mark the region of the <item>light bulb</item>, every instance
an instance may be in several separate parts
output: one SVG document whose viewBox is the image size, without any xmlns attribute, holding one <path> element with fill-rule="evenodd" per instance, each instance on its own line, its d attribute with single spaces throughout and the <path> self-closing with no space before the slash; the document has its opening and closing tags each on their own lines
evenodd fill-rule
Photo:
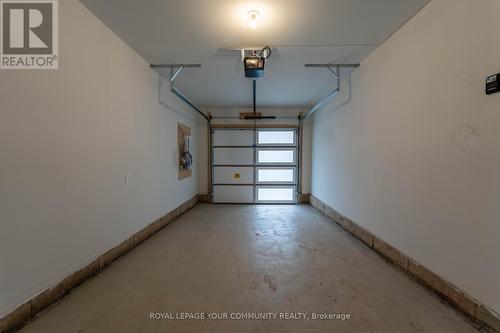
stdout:
<svg viewBox="0 0 500 333">
<path fill-rule="evenodd" d="M 257 27 L 257 21 L 260 14 L 258 11 L 254 10 L 250 11 L 247 14 L 249 21 L 249 27 L 252 29 L 256 29 Z"/>
</svg>

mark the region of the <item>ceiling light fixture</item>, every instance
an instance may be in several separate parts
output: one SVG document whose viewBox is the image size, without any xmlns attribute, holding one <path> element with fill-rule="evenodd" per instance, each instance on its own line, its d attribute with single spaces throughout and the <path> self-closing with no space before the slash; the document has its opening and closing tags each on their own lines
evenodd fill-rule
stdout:
<svg viewBox="0 0 500 333">
<path fill-rule="evenodd" d="M 252 29 L 256 29 L 257 27 L 257 22 L 260 15 L 260 12 L 256 10 L 252 10 L 247 13 L 247 16 L 249 20 L 249 27 Z"/>
</svg>

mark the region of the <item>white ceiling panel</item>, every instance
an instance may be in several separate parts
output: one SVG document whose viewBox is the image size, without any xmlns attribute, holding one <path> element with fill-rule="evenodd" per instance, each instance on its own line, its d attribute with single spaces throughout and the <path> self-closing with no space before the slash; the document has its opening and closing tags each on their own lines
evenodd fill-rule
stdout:
<svg viewBox="0 0 500 333">
<path fill-rule="evenodd" d="M 266 77 L 258 81 L 258 105 L 264 107 L 310 106 L 336 84 L 331 75 L 323 69 L 304 69 L 304 63 L 360 62 L 426 4 L 429 0 L 278 0 L 256 1 L 210 0 L 80 0 L 83 4 L 150 63 L 201 63 L 203 68 L 184 70 L 177 82 L 178 87 L 191 99 L 202 107 L 241 107 L 250 106 L 252 102 L 251 81 L 245 79 L 240 57 L 237 53 L 220 50 L 221 48 L 260 45 L 273 45 L 277 49 L 266 64 Z M 249 29 L 245 15 L 251 9 L 257 9 L 262 13 L 256 30 Z"/>
</svg>

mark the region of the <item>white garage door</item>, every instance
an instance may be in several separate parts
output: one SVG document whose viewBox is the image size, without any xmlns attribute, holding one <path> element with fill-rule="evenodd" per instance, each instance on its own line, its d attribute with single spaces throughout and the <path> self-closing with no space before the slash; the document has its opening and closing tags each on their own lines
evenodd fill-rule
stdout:
<svg viewBox="0 0 500 333">
<path fill-rule="evenodd" d="M 296 203 L 297 183 L 297 131 L 293 129 L 259 129 L 255 130 L 241 129 L 214 129 L 212 133 L 212 174 L 214 202 L 219 203 Z"/>
</svg>

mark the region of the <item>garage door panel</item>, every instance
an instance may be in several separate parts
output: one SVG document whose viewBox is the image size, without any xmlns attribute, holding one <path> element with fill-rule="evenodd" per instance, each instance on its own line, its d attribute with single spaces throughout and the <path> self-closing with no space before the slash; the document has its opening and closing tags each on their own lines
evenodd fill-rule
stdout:
<svg viewBox="0 0 500 333">
<path fill-rule="evenodd" d="M 258 148 L 257 151 L 257 164 L 262 165 L 268 164 L 283 165 L 291 165 L 296 164 L 296 148 L 270 149 L 266 149 Z"/>
<path fill-rule="evenodd" d="M 270 130 L 258 130 L 257 143 L 262 146 L 269 145 L 278 145 L 291 146 L 295 145 L 296 141 L 296 135 L 295 131 L 291 130 L 282 130 L 278 131 Z"/>
<path fill-rule="evenodd" d="M 231 186 L 216 185 L 214 188 L 214 202 L 219 203 L 254 203 L 253 192 L 253 186 Z"/>
<path fill-rule="evenodd" d="M 294 184 L 296 181 L 296 167 L 279 167 L 281 168 L 276 167 L 272 168 L 266 167 L 258 167 L 257 169 L 256 178 L 257 176 L 256 183 L 259 184 L 270 184 L 268 183 L 275 184 Z"/>
<path fill-rule="evenodd" d="M 254 178 L 254 172 L 253 167 L 214 167 L 214 184 L 253 184 Z"/>
<path fill-rule="evenodd" d="M 264 203 L 291 203 L 295 201 L 295 186 L 288 187 L 282 186 L 267 187 L 263 187 L 259 186 L 257 189 L 257 201 Z"/>
<path fill-rule="evenodd" d="M 253 158 L 254 152 L 253 148 L 214 148 L 214 164 L 219 166 L 220 165 L 253 165 Z"/>
<path fill-rule="evenodd" d="M 254 139 L 254 135 L 253 131 L 247 130 L 215 130 L 213 137 L 213 146 L 252 146 Z"/>
<path fill-rule="evenodd" d="M 213 200 L 217 203 L 278 203 L 283 204 L 296 202 L 297 162 L 297 144 L 298 136 L 295 130 L 284 130 L 277 128 L 252 130 L 244 129 L 217 129 L 212 132 L 212 170 Z"/>
</svg>

